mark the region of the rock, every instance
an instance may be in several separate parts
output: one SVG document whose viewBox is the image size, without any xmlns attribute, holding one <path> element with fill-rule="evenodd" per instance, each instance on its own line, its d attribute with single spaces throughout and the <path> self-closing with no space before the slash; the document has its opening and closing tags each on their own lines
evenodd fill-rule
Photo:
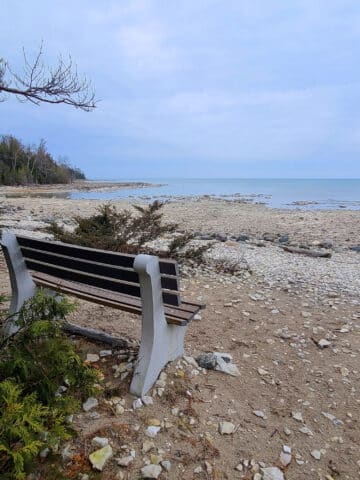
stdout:
<svg viewBox="0 0 360 480">
<path fill-rule="evenodd" d="M 289 241 L 289 235 L 282 235 L 278 238 L 278 242 L 281 243 L 288 243 Z"/>
<path fill-rule="evenodd" d="M 200 354 L 196 359 L 196 361 L 200 367 L 211 370 L 214 370 L 217 364 L 217 360 L 216 356 L 212 353 L 208 353 L 206 354 Z"/>
<path fill-rule="evenodd" d="M 142 398 L 138 398 L 134 400 L 132 405 L 134 410 L 143 407 L 143 403 L 141 399 Z"/>
<path fill-rule="evenodd" d="M 322 349 L 325 348 L 329 347 L 331 344 L 332 343 L 325 339 L 321 339 L 317 342 L 317 346 Z"/>
<path fill-rule="evenodd" d="M 303 422 L 303 420 L 302 413 L 300 412 L 292 412 L 292 416 L 296 421 Z"/>
<path fill-rule="evenodd" d="M 321 452 L 318 450 L 313 450 L 312 452 L 311 450 L 311 455 L 314 459 L 319 460 L 320 460 L 321 456 Z"/>
<path fill-rule="evenodd" d="M 201 466 L 197 466 L 197 468 L 196 466 L 193 472 L 194 474 L 198 474 L 202 473 L 203 470 Z"/>
<path fill-rule="evenodd" d="M 133 462 L 134 458 L 134 457 L 130 455 L 125 457 L 119 458 L 116 459 L 118 465 L 123 467 L 127 467 Z"/>
<path fill-rule="evenodd" d="M 293 433 L 292 432 L 289 428 L 285 426 L 283 430 L 284 430 L 284 433 L 288 436 L 289 436 Z"/>
<path fill-rule="evenodd" d="M 291 463 L 292 457 L 290 453 L 286 453 L 282 452 L 280 454 L 280 462 L 282 466 L 286 467 Z"/>
<path fill-rule="evenodd" d="M 94 397 L 89 397 L 83 404 L 83 409 L 86 413 L 87 412 L 93 408 L 97 407 L 98 405 L 98 400 Z"/>
<path fill-rule="evenodd" d="M 41 450 L 39 455 L 41 459 L 42 458 L 45 459 L 49 454 L 50 453 L 50 449 L 46 447 L 42 450 Z"/>
<path fill-rule="evenodd" d="M 244 467 L 242 463 L 239 463 L 235 468 L 235 470 L 242 472 L 244 469 Z"/>
<path fill-rule="evenodd" d="M 143 442 L 142 449 L 142 453 L 146 454 L 147 453 L 154 448 L 155 448 L 155 444 L 151 441 L 150 440 L 146 440 Z"/>
<path fill-rule="evenodd" d="M 161 466 L 168 472 L 171 470 L 171 466 L 172 466 L 171 462 L 167 460 L 165 460 L 161 462 Z"/>
<path fill-rule="evenodd" d="M 219 433 L 222 435 L 229 434 L 233 434 L 235 431 L 235 426 L 233 423 L 224 421 L 219 423 Z"/>
<path fill-rule="evenodd" d="M 279 468 L 275 467 L 270 467 L 266 468 L 262 468 L 261 471 L 262 469 L 263 480 L 284 480 L 284 476 L 282 471 Z"/>
<path fill-rule="evenodd" d="M 155 418 L 150 418 L 148 421 L 148 425 L 151 426 L 161 426 L 161 421 L 159 419 Z"/>
<path fill-rule="evenodd" d="M 254 480 L 262 480 L 262 478 L 263 478 L 261 474 L 257 472 L 257 473 L 254 474 L 253 479 Z"/>
<path fill-rule="evenodd" d="M 269 372 L 264 369 L 260 367 L 260 368 L 257 369 L 257 370 L 259 374 L 260 375 L 262 376 L 269 375 Z"/>
<path fill-rule="evenodd" d="M 202 318 L 200 314 L 196 314 L 193 318 L 193 321 L 200 321 Z"/>
<path fill-rule="evenodd" d="M 152 438 L 156 437 L 156 436 L 160 430 L 160 426 L 148 426 L 146 430 L 145 429 L 145 433 L 148 437 Z"/>
<path fill-rule="evenodd" d="M 239 376 L 240 373 L 236 365 L 231 363 L 232 357 L 231 355 L 227 353 L 213 352 L 199 355 L 196 359 L 196 361 L 201 368 L 220 371 L 229 374 L 233 376 Z"/>
<path fill-rule="evenodd" d="M 349 247 L 349 249 L 358 253 L 360 253 L 360 245 L 357 246 Z"/>
<path fill-rule="evenodd" d="M 249 240 L 249 236 L 244 234 L 242 234 L 240 235 L 236 238 L 237 243 L 238 242 L 244 242 L 248 240 Z"/>
<path fill-rule="evenodd" d="M 120 404 L 117 404 L 115 408 L 115 412 L 117 416 L 118 416 L 122 415 L 125 411 L 124 407 Z"/>
<path fill-rule="evenodd" d="M 291 454 L 292 452 L 292 451 L 291 447 L 287 446 L 288 445 L 283 445 L 283 451 L 284 453 L 288 453 Z"/>
<path fill-rule="evenodd" d="M 149 464 L 151 465 L 147 465 L 141 469 L 142 478 L 147 479 L 157 479 L 160 475 L 162 470 L 161 466 L 157 465 Z"/>
<path fill-rule="evenodd" d="M 215 239 L 221 242 L 226 242 L 227 240 L 227 235 L 219 233 L 221 234 L 215 234 Z"/>
<path fill-rule="evenodd" d="M 94 354 L 88 353 L 86 357 L 86 361 L 90 363 L 94 363 L 99 361 L 100 358 L 98 354 Z"/>
<path fill-rule="evenodd" d="M 104 437 L 94 437 L 91 442 L 91 445 L 96 448 L 102 448 L 109 444 L 109 442 L 108 438 Z"/>
<path fill-rule="evenodd" d="M 314 435 L 313 432 L 307 427 L 306 426 L 299 428 L 299 430 L 300 432 L 309 436 L 313 436 Z"/>
<path fill-rule="evenodd" d="M 100 357 L 102 357 L 111 356 L 112 354 L 112 350 L 101 350 L 99 353 Z"/>
<path fill-rule="evenodd" d="M 152 397 L 147 395 L 142 397 L 142 401 L 144 405 L 148 406 L 153 404 L 153 399 Z"/>
<path fill-rule="evenodd" d="M 125 475 L 120 469 L 115 476 L 115 480 L 123 480 L 125 479 Z"/>
<path fill-rule="evenodd" d="M 265 413 L 263 411 L 259 410 L 254 410 L 253 413 L 256 416 L 261 418 L 265 418 Z"/>
<path fill-rule="evenodd" d="M 183 357 L 186 362 L 190 365 L 191 365 L 196 368 L 200 367 L 199 366 L 195 359 L 191 356 L 188 356 L 184 355 Z"/>
<path fill-rule="evenodd" d="M 113 453 L 112 448 L 110 445 L 106 445 L 106 446 L 100 449 L 95 451 L 89 455 L 89 459 L 92 465 L 93 469 L 97 470 L 102 471 L 103 468 L 108 459 L 112 457 Z"/>
</svg>

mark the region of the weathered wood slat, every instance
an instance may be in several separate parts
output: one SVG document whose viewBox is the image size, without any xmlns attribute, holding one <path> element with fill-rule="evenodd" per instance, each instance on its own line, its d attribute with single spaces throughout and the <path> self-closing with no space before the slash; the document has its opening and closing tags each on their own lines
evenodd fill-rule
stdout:
<svg viewBox="0 0 360 480">
<path fill-rule="evenodd" d="M 55 253 L 51 253 L 28 247 L 21 247 L 22 254 L 26 260 L 31 260 L 40 261 L 55 266 L 63 267 L 87 273 L 98 275 L 109 278 L 139 284 L 139 279 L 138 274 L 132 269 L 123 268 L 89 260 L 79 260 L 78 258 Z M 177 277 L 163 275 L 161 278 L 162 289 L 178 291 L 179 289 L 179 283 Z"/>
<path fill-rule="evenodd" d="M 133 268 L 133 266 L 135 255 L 112 252 L 69 244 L 44 240 L 40 240 L 28 237 L 17 235 L 17 241 L 21 247 L 28 247 L 52 253 L 56 253 L 68 256 L 72 256 L 83 260 L 87 260 L 120 267 L 129 268 Z M 173 276 L 178 276 L 178 266 L 176 261 L 159 259 L 160 273 Z"/>
<path fill-rule="evenodd" d="M 111 291 L 136 297 L 141 297 L 141 294 L 139 285 L 128 282 L 112 280 L 99 275 L 89 274 L 72 269 L 58 267 L 47 263 L 33 260 L 25 260 L 26 265 L 29 270 L 44 273 L 56 277 L 60 279 L 67 280 Z M 163 291 L 162 294 L 164 303 L 171 305 L 178 306 L 180 303 L 180 298 L 178 293 L 172 293 L 169 291 Z"/>
<path fill-rule="evenodd" d="M 91 288 L 78 284 L 64 280 L 60 280 L 45 274 L 32 273 L 32 276 L 36 284 L 43 287 L 61 291 L 61 292 L 96 303 L 123 310 L 140 315 L 142 311 L 141 299 L 119 294 L 114 294 L 108 291 L 97 288 Z M 167 323 L 179 325 L 186 325 L 200 309 L 202 306 L 185 302 L 182 302 L 180 307 L 171 307 L 164 305 L 164 310 Z"/>
</svg>

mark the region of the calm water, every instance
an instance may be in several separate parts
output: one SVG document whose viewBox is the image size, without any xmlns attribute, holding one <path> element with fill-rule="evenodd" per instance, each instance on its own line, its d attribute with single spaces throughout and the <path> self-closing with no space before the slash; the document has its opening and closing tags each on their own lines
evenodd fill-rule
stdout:
<svg viewBox="0 0 360 480">
<path fill-rule="evenodd" d="M 249 179 L 133 179 L 133 181 L 143 181 L 163 185 L 154 187 L 121 189 L 105 192 L 90 191 L 86 192 L 74 192 L 69 195 L 74 199 L 93 199 L 108 200 L 126 198 L 146 200 L 162 199 L 167 200 L 176 197 L 186 197 L 208 195 L 229 199 L 243 199 L 253 202 L 261 202 L 273 208 L 329 209 L 360 209 L 360 179 Z"/>
</svg>

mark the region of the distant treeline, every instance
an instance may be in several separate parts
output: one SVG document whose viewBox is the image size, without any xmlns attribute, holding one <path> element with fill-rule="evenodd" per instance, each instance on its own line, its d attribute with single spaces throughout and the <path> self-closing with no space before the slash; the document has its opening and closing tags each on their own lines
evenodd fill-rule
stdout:
<svg viewBox="0 0 360 480">
<path fill-rule="evenodd" d="M 45 140 L 41 140 L 38 146 L 25 146 L 19 140 L 12 136 L 0 136 L 0 185 L 17 185 L 40 184 L 69 183 L 77 179 L 85 179 L 85 175 L 80 169 L 69 166 L 66 159 L 59 159 L 59 161 L 55 161 L 49 152 L 47 152 Z"/>
</svg>

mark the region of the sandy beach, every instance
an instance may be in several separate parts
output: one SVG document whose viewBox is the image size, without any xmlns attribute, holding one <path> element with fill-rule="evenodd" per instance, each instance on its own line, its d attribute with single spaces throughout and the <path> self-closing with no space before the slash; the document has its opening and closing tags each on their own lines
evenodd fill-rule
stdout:
<svg viewBox="0 0 360 480">
<path fill-rule="evenodd" d="M 360 211 L 326 211 L 274 210 L 264 206 L 209 198 L 169 202 L 164 206 L 165 220 L 179 223 L 179 230 L 196 232 L 198 242 L 212 241 L 213 246 L 203 267 L 195 269 L 182 268 L 182 289 L 184 298 L 203 301 L 208 306 L 199 319 L 189 326 L 186 341 L 186 355 L 194 357 L 201 353 L 217 351 L 230 353 L 240 372 L 239 378 L 198 368 L 182 359 L 168 366 L 165 393 L 160 397 L 155 387 L 152 393 L 154 404 L 137 410 L 132 409 L 133 398 L 123 390 L 125 413 L 117 419 L 104 400 L 98 410 L 99 417 L 92 421 L 87 413 L 76 415 L 75 424 L 81 435 L 71 446 L 76 450 L 94 433 L 110 434 L 120 458 L 133 448 L 137 454 L 130 467 L 117 477 L 119 468 L 114 460 L 99 478 L 137 479 L 146 454 L 142 450 L 144 438 L 142 433 L 150 418 L 159 418 L 162 428 L 154 442 L 163 459 L 171 461 L 171 469 L 158 478 L 177 479 L 253 479 L 260 468 L 280 467 L 287 480 L 317 479 L 328 480 L 358 478 L 360 471 L 360 254 L 356 249 L 360 244 Z M 70 228 L 74 225 L 73 217 L 91 215 L 102 202 L 94 200 L 71 200 L 64 198 L 6 198 L 9 188 L 0 188 L 0 228 L 8 228 L 27 235 L 44 236 L 42 229 L 54 220 Z M 139 337 L 140 324 L 137 316 L 79 301 L 72 320 L 133 340 Z M 330 252 L 330 258 L 313 257 L 284 251 L 284 244 L 297 248 L 307 247 L 318 252 Z M 0 293 L 11 293 L 7 270 L 2 256 L 0 262 Z M 129 426 L 131 433 L 127 438 L 111 433 L 111 424 L 118 421 Z M 219 422 L 230 421 L 236 428 L 231 435 L 219 434 Z M 118 362 L 115 354 L 98 364 L 105 370 Z M 173 393 L 180 380 L 191 395 L 192 402 L 183 393 Z M 289 465 L 279 457 L 285 446 L 289 446 L 291 450 Z M 237 275 L 223 273 L 225 265 L 239 265 Z M 123 200 L 112 202 L 119 208 L 131 208 L 131 202 Z M 101 346 L 87 345 L 86 350 L 97 354 Z M 97 188 L 120 188 L 115 185 L 98 184 Z M 57 194 L 69 190 L 56 186 Z M 15 189 L 18 194 L 26 194 L 26 189 Z"/>
</svg>

